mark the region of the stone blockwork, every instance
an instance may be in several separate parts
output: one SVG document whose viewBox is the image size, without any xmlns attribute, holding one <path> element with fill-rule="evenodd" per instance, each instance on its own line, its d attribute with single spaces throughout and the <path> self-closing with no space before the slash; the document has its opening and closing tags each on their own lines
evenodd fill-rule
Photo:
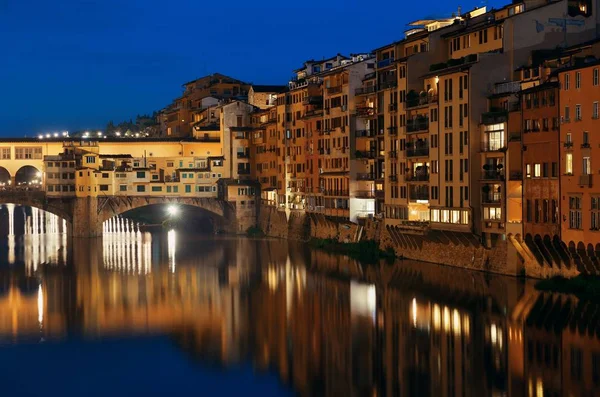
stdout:
<svg viewBox="0 0 600 397">
<path fill-rule="evenodd" d="M 398 227 L 385 227 L 382 221 L 375 219 L 368 219 L 361 225 L 329 219 L 321 214 L 307 213 L 300 211 L 292 211 L 287 219 L 285 212 L 272 207 L 261 207 L 258 223 L 267 236 L 305 241 L 311 238 L 331 239 L 344 243 L 357 242 L 363 240 L 371 240 L 378 241 L 381 249 L 392 248 L 398 257 L 432 263 L 441 264 L 473 270 L 515 276 L 526 276 L 536 278 L 543 278 L 559 275 L 570 277 L 580 274 L 582 268 L 569 259 L 564 251 L 562 259 L 552 260 L 550 254 L 541 255 L 535 245 L 528 244 L 511 236 L 506 240 L 500 239 L 493 241 L 490 248 L 481 244 L 477 236 L 467 233 L 433 230 L 415 230 Z"/>
</svg>

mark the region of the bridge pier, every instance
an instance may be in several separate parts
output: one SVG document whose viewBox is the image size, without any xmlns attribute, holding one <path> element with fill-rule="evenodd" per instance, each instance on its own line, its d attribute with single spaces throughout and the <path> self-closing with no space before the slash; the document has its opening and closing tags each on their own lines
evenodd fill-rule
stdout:
<svg viewBox="0 0 600 397">
<path fill-rule="evenodd" d="M 77 238 L 89 238 L 102 236 L 102 223 L 100 220 L 98 213 L 98 201 L 96 197 L 78 197 L 73 199 L 73 211 L 71 236 Z"/>
</svg>

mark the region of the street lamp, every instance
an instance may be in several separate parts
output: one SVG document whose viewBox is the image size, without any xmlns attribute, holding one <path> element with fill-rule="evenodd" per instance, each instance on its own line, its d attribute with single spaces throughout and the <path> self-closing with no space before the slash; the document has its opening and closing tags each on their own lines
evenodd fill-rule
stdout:
<svg viewBox="0 0 600 397">
<path fill-rule="evenodd" d="M 168 205 L 167 211 L 170 216 L 174 216 L 178 215 L 179 211 L 179 209 L 178 207 L 174 205 L 170 205 L 169 207 Z"/>
</svg>

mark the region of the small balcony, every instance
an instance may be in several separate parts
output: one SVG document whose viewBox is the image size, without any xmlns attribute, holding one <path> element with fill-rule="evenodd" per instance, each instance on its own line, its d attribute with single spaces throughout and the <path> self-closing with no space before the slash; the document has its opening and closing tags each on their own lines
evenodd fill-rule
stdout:
<svg viewBox="0 0 600 397">
<path fill-rule="evenodd" d="M 428 182 L 429 180 L 430 175 L 428 172 L 424 171 L 417 171 L 410 173 L 410 172 L 405 175 L 405 180 L 408 182 Z"/>
<path fill-rule="evenodd" d="M 374 159 L 378 156 L 376 156 L 376 151 L 373 150 L 369 151 L 363 151 L 357 150 L 355 153 L 355 157 L 358 159 Z"/>
<path fill-rule="evenodd" d="M 388 152 L 389 157 L 393 159 L 397 159 L 398 156 L 398 152 L 395 150 L 393 150 Z"/>
<path fill-rule="evenodd" d="M 398 109 L 398 103 L 390 103 L 388 106 L 388 110 L 391 112 L 396 112 Z"/>
<path fill-rule="evenodd" d="M 355 112 L 357 117 L 362 118 L 372 118 L 376 117 L 377 113 L 377 112 L 376 108 L 372 107 L 362 106 L 357 106 Z"/>
<path fill-rule="evenodd" d="M 376 196 L 376 192 L 371 190 L 366 190 L 362 191 L 356 191 L 353 195 L 357 198 L 365 198 L 363 199 L 371 198 L 375 198 Z"/>
<path fill-rule="evenodd" d="M 585 187 L 592 187 L 592 175 L 590 174 L 584 174 L 579 176 L 579 185 Z"/>
<path fill-rule="evenodd" d="M 409 199 L 412 201 L 422 200 L 423 201 L 428 201 L 429 199 L 429 190 L 428 186 L 414 186 L 409 189 Z"/>
<path fill-rule="evenodd" d="M 375 93 L 377 91 L 375 85 L 369 85 L 371 86 L 360 87 L 356 89 L 355 90 L 355 96 L 366 95 Z"/>
<path fill-rule="evenodd" d="M 416 108 L 426 106 L 430 104 L 437 103 L 438 101 L 438 96 L 436 95 L 419 95 L 418 97 L 409 99 L 405 102 L 405 109 L 408 110 L 414 108 Z"/>
<path fill-rule="evenodd" d="M 504 180 L 504 173 L 500 171 L 492 170 L 483 170 L 481 179 L 486 180 Z"/>
<path fill-rule="evenodd" d="M 250 156 L 249 152 L 237 152 L 237 158 L 240 159 L 248 159 Z"/>
<path fill-rule="evenodd" d="M 379 90 L 384 90 L 397 87 L 397 81 L 395 80 L 386 80 L 379 83 Z"/>
<path fill-rule="evenodd" d="M 377 62 L 377 68 L 384 68 L 389 66 L 394 62 L 394 58 L 386 58 L 388 59 L 384 59 Z"/>
<path fill-rule="evenodd" d="M 342 86 L 340 85 L 338 86 L 328 87 L 327 90 L 327 94 L 329 95 L 333 95 L 338 94 L 342 92 Z"/>
<path fill-rule="evenodd" d="M 494 111 L 487 112 L 482 114 L 481 119 L 481 124 L 487 125 L 500 124 L 506 122 L 508 119 L 508 112 L 504 110 Z"/>
<path fill-rule="evenodd" d="M 376 136 L 376 132 L 371 130 L 358 130 L 355 132 L 355 136 L 358 138 L 372 138 Z"/>
<path fill-rule="evenodd" d="M 389 175 L 388 178 L 390 182 L 398 182 L 398 176 L 396 175 Z"/>
<path fill-rule="evenodd" d="M 428 157 L 429 155 L 429 147 L 428 143 L 423 143 L 425 144 L 417 144 L 415 145 L 411 144 L 407 144 L 406 149 L 406 157 Z"/>
<path fill-rule="evenodd" d="M 306 105 L 319 105 L 323 103 L 323 97 L 321 96 L 308 96 L 303 99 L 303 104 Z"/>
<path fill-rule="evenodd" d="M 406 133 L 415 133 L 428 131 L 429 127 L 429 119 L 426 117 L 421 117 L 416 119 L 408 121 L 407 120 L 406 129 Z"/>
<path fill-rule="evenodd" d="M 498 192 L 485 192 L 485 190 L 482 194 L 482 203 L 487 204 L 496 204 L 501 203 L 502 199 L 502 193 Z"/>
<path fill-rule="evenodd" d="M 391 126 L 387 128 L 388 130 L 389 135 L 390 135 L 394 136 L 398 134 L 398 127 L 396 126 Z"/>
<path fill-rule="evenodd" d="M 568 141 L 563 144 L 563 146 L 567 149 L 572 149 L 573 147 L 573 143 L 572 141 Z"/>
<path fill-rule="evenodd" d="M 370 181 L 374 181 L 376 178 L 376 174 L 374 173 L 358 173 L 356 174 L 356 178 L 357 180 Z"/>
</svg>

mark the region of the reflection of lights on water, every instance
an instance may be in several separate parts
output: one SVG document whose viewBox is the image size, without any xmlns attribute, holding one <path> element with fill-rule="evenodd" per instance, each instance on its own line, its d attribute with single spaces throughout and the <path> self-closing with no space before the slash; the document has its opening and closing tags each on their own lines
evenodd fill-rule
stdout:
<svg viewBox="0 0 600 397">
<path fill-rule="evenodd" d="M 44 313 L 44 297 L 43 288 L 41 284 L 40 284 L 38 288 L 37 306 L 38 308 L 38 321 L 40 329 L 44 328 L 43 327 Z"/>
<path fill-rule="evenodd" d="M 459 310 L 454 309 L 453 312 L 453 331 L 455 334 L 460 335 L 461 331 L 461 326 L 460 315 L 458 311 Z"/>
<path fill-rule="evenodd" d="M 175 259 L 176 241 L 176 231 L 171 229 L 168 233 L 168 251 L 169 265 L 171 272 L 175 273 L 176 263 Z"/>
<path fill-rule="evenodd" d="M 435 330 L 439 330 L 441 326 L 441 310 L 439 305 L 438 304 L 434 304 L 433 309 L 433 325 Z"/>
<path fill-rule="evenodd" d="M 448 307 L 444 307 L 443 314 L 444 331 L 449 332 L 451 328 L 450 325 L 450 311 Z"/>
<path fill-rule="evenodd" d="M 416 298 L 413 298 L 412 303 L 412 307 L 411 312 L 412 310 L 412 318 L 413 326 L 416 327 L 417 325 L 417 302 Z"/>
</svg>

